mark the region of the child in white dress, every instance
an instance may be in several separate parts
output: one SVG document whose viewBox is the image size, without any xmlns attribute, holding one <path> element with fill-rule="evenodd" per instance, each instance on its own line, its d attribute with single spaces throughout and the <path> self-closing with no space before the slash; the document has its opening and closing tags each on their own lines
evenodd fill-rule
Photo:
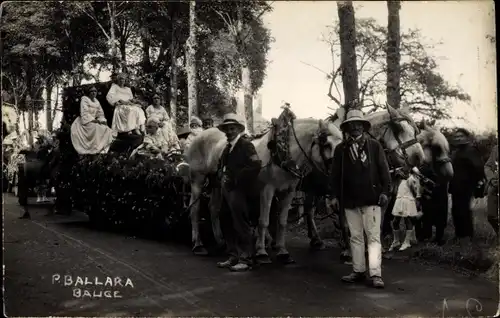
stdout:
<svg viewBox="0 0 500 318">
<path fill-rule="evenodd" d="M 399 250 L 402 251 L 412 246 L 411 243 L 415 244 L 414 225 L 415 220 L 421 217 L 422 213 L 420 211 L 420 199 L 422 191 L 420 182 L 417 176 L 418 172 L 418 168 L 413 168 L 406 177 L 408 178 L 403 178 L 399 186 L 395 203 L 392 212 L 394 218 L 392 224 L 391 224 L 393 232 L 393 241 L 389 249 L 391 251 L 400 246 Z M 401 220 L 404 220 L 406 229 L 405 238 L 402 245 L 399 238 Z"/>
</svg>

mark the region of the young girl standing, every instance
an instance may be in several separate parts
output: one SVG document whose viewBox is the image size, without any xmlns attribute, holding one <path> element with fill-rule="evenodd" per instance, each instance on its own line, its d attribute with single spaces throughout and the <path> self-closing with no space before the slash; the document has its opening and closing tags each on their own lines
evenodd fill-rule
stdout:
<svg viewBox="0 0 500 318">
<path fill-rule="evenodd" d="M 391 251 L 400 246 L 399 250 L 402 251 L 412 246 L 411 243 L 416 243 L 414 232 L 414 221 L 423 215 L 420 211 L 420 199 L 422 191 L 420 182 L 417 176 L 419 172 L 417 168 L 413 168 L 409 173 L 402 173 L 403 178 L 399 186 L 396 199 L 392 213 L 394 217 L 391 225 L 393 232 L 393 241 L 389 249 Z M 405 224 L 406 232 L 404 241 L 402 246 L 399 237 L 401 220 L 404 220 Z"/>
</svg>

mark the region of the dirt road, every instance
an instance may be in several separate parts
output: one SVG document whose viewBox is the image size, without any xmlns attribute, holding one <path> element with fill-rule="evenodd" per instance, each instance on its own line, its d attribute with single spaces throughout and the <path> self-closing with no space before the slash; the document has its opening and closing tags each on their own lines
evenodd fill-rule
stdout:
<svg viewBox="0 0 500 318">
<path fill-rule="evenodd" d="M 496 312 L 498 303 L 498 287 L 490 282 L 477 278 L 466 278 L 443 268 L 393 260 L 384 260 L 383 272 L 387 287 L 383 290 L 375 290 L 362 285 L 346 286 L 338 279 L 350 271 L 349 266 L 338 263 L 338 250 L 330 249 L 312 255 L 308 250 L 306 241 L 295 239 L 289 241 L 290 251 L 298 264 L 285 267 L 273 264 L 247 273 L 234 273 L 215 267 L 218 257 L 197 257 L 192 255 L 188 247 L 166 242 L 151 241 L 90 229 L 85 216 L 77 213 L 72 216 L 45 216 L 45 210 L 33 209 L 32 220 L 19 220 L 20 211 L 14 196 L 4 195 L 4 247 L 6 311 L 8 316 L 216 316 L 456 316 L 491 316 Z"/>
</svg>

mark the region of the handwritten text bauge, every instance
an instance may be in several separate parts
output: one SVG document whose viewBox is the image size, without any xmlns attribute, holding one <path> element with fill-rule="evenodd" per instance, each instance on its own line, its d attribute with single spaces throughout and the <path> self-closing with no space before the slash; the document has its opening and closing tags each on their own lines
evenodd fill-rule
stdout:
<svg viewBox="0 0 500 318">
<path fill-rule="evenodd" d="M 54 274 L 52 277 L 52 284 L 59 284 L 65 287 L 71 287 L 72 289 L 73 297 L 78 298 L 122 298 L 122 290 L 125 288 L 134 288 L 134 284 L 130 278 L 112 277 L 90 277 L 84 276 L 82 277 L 78 276 Z"/>
</svg>

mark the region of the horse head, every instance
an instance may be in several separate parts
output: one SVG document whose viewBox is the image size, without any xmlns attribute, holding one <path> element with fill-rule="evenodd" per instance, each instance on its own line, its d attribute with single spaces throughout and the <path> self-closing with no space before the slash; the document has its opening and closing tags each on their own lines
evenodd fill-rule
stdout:
<svg viewBox="0 0 500 318">
<path fill-rule="evenodd" d="M 291 143 L 290 150 L 292 157 L 301 157 L 303 158 L 302 162 L 316 168 L 325 173 L 327 173 L 329 165 L 329 161 L 333 158 L 334 150 L 342 141 L 342 132 L 333 123 L 321 120 L 309 119 L 296 119 L 294 122 L 294 129 L 295 131 L 292 137 L 296 141 Z M 295 160 L 299 163 L 299 160 Z"/>
<path fill-rule="evenodd" d="M 441 177 L 448 181 L 453 177 L 454 173 L 450 157 L 449 158 L 450 148 L 447 139 L 439 129 L 428 125 L 424 121 L 421 124 L 421 131 L 418 135 L 417 138 L 424 151 L 424 164 L 429 166 Z"/>
<path fill-rule="evenodd" d="M 424 157 L 424 152 L 422 147 L 418 142 L 417 137 L 419 130 L 417 126 L 407 110 L 403 109 L 399 110 L 395 109 L 387 104 L 387 110 L 375 112 L 366 116 L 366 119 L 370 121 L 372 127 L 370 132 L 382 145 L 385 151 L 390 165 L 394 167 L 406 166 L 419 166 L 423 163 Z"/>
</svg>

